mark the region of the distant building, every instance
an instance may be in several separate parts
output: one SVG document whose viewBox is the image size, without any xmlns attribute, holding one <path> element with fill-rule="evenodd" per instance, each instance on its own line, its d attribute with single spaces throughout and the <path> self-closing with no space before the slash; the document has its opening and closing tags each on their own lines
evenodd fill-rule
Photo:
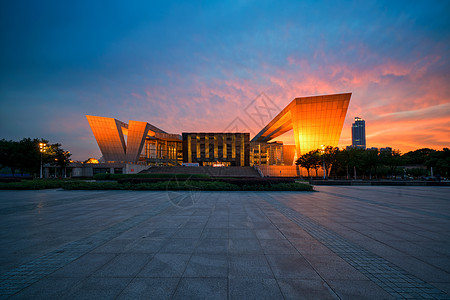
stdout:
<svg viewBox="0 0 450 300">
<path fill-rule="evenodd" d="M 365 149 L 366 147 L 365 123 L 365 122 L 366 121 L 358 117 L 355 117 L 355 121 L 352 125 L 352 147 Z"/>
</svg>

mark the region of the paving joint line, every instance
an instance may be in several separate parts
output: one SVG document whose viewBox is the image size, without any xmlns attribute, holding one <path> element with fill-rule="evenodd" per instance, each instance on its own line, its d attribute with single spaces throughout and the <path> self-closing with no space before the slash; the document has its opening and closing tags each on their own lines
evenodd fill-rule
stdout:
<svg viewBox="0 0 450 300">
<path fill-rule="evenodd" d="M 338 197 L 346 199 L 350 199 L 375 205 L 385 207 L 401 210 L 403 210 L 422 215 L 440 218 L 443 219 L 450 220 L 450 216 L 438 213 L 435 213 L 416 209 L 412 208 L 404 207 L 399 205 L 386 203 L 382 203 L 377 201 L 366 199 L 364 199 L 352 196 L 344 195 L 336 193 L 324 191 L 321 191 L 321 193 L 324 193 Z"/>
<path fill-rule="evenodd" d="M 308 260 L 306 260 L 311 267 L 322 280 L 331 296 L 335 299 L 342 299 L 334 290 L 322 276 L 311 264 Z M 264 211 L 265 210 L 261 210 L 265 217 L 269 220 L 272 225 L 276 227 L 285 238 L 294 248 L 297 252 L 299 254 L 303 256 L 299 251 L 285 235 L 271 219 L 267 215 Z M 275 276 L 275 279 L 278 285 L 279 285 L 278 279 Z M 282 292 L 280 287 L 279 286 L 281 294 L 284 296 Z M 276 208 L 272 206 L 272 209 L 276 210 Z M 269 262 L 269 266 L 272 268 Z"/>
<path fill-rule="evenodd" d="M 28 204 L 23 204 L 21 205 L 2 208 L 0 210 L 0 215 L 5 215 L 12 214 L 17 212 L 32 211 L 36 209 L 43 209 L 61 205 L 68 204 L 81 201 L 91 200 L 93 198 L 83 195 L 79 195 L 81 196 L 71 197 L 67 199 L 41 201 L 36 203 Z M 103 192 L 99 194 L 107 195 L 107 192 Z"/>
<path fill-rule="evenodd" d="M 357 270 L 392 296 L 398 298 L 399 296 L 404 297 L 411 292 L 416 293 L 418 298 L 430 299 L 450 299 L 449 295 L 439 289 L 409 273 L 392 263 L 360 246 L 349 241 L 342 237 L 337 233 L 325 227 L 267 194 L 263 194 L 263 199 L 296 224 L 352 266 Z M 410 287 L 406 288 L 403 284 L 405 281 L 410 283 Z M 390 274 L 387 276 L 383 275 Z"/>
<path fill-rule="evenodd" d="M 118 236 L 124 232 L 161 213 L 174 206 L 169 201 L 165 201 L 140 215 L 133 216 L 121 222 L 111 226 L 103 230 L 97 232 L 89 236 L 66 244 L 50 252 L 19 266 L 14 269 L 0 275 L 0 297 L 8 297 L 15 294 L 21 290 L 47 276 L 75 260 L 90 251 Z"/>
</svg>

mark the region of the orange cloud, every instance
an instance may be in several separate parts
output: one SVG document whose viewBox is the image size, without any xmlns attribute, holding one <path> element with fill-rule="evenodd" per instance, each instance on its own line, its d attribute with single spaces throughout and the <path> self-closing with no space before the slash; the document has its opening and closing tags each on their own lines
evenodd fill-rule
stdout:
<svg viewBox="0 0 450 300">
<path fill-rule="evenodd" d="M 142 118 L 158 125 L 169 132 L 191 131 L 221 131 L 237 116 L 248 124 L 248 131 L 257 133 L 261 129 L 251 122 L 242 110 L 262 92 L 269 96 L 275 105 L 282 109 L 294 98 L 303 96 L 347 92 L 353 93 L 340 141 L 340 146 L 344 147 L 351 144 L 351 125 L 354 117 L 359 116 L 366 120 L 366 131 L 368 147 L 384 147 L 389 146 L 404 152 L 422 147 L 439 148 L 450 146 L 449 130 L 444 129 L 450 125 L 450 87 L 445 76 L 432 70 L 442 62 L 440 56 L 426 56 L 412 63 L 405 63 L 387 59 L 372 66 L 362 67 L 349 64 L 330 63 L 326 66 L 312 66 L 309 61 L 288 57 L 286 67 L 263 66 L 268 72 L 255 74 L 253 78 L 238 78 L 228 71 L 223 69 L 224 79 L 206 79 L 195 75 L 187 79 L 165 87 L 149 86 L 142 91 L 133 91 L 132 96 L 138 99 L 138 95 L 144 95 L 145 103 L 139 102 L 140 111 L 158 110 L 151 121 L 143 115 Z M 289 132 L 281 138 L 285 143 L 295 143 Z"/>
</svg>

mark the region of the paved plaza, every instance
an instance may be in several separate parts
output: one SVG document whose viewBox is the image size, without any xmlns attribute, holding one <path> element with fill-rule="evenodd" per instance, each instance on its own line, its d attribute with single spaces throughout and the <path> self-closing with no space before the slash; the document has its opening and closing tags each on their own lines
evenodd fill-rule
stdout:
<svg viewBox="0 0 450 300">
<path fill-rule="evenodd" d="M 75 191 L 53 190 L 29 191 L 0 191 L 0 298 L 23 299 L 275 299 L 380 299 L 413 298 L 450 299 L 450 187 L 362 187 L 319 186 L 316 192 L 263 192 L 141 191 Z"/>
</svg>

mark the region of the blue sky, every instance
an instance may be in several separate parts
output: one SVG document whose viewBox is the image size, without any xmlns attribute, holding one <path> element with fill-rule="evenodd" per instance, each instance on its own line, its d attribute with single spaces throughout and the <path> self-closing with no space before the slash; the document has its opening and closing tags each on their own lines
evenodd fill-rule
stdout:
<svg viewBox="0 0 450 300">
<path fill-rule="evenodd" d="M 390 146 L 404 152 L 421 147 L 442 148 L 450 145 L 450 1 L 229 1 L 176 1 L 77 1 L 70 3 L 59 1 L 2 1 L 0 5 L 0 28 L 2 43 L 0 50 L 0 138 L 17 140 L 26 137 L 42 137 L 63 144 L 63 148 L 72 152 L 75 159 L 83 160 L 101 155 L 86 119 L 85 114 L 113 117 L 126 122 L 130 119 L 149 122 L 169 132 L 196 131 L 223 131 L 237 116 L 251 133 L 257 133 L 262 126 L 250 118 L 246 109 L 263 92 L 274 107 L 283 108 L 295 97 L 344 92 L 353 92 L 340 143 L 341 147 L 351 143 L 350 127 L 354 116 L 366 119 L 368 145 L 379 147 Z M 287 134 L 285 142 L 293 142 Z"/>
</svg>

